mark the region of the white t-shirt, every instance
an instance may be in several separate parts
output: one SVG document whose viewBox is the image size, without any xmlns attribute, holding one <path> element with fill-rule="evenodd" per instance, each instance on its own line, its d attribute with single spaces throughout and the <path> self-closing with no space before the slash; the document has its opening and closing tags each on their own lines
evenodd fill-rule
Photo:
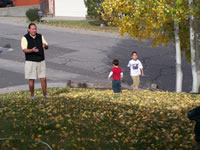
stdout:
<svg viewBox="0 0 200 150">
<path fill-rule="evenodd" d="M 141 64 L 140 60 L 136 60 L 136 61 L 132 59 L 132 60 L 129 61 L 128 66 L 130 69 L 130 75 L 133 76 L 137 76 L 141 75 L 141 69 L 143 69 L 142 62 Z"/>
</svg>

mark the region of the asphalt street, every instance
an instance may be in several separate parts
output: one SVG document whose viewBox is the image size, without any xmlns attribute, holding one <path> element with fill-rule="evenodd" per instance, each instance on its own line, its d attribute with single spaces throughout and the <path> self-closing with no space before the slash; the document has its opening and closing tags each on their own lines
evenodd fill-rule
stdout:
<svg viewBox="0 0 200 150">
<path fill-rule="evenodd" d="M 57 27 L 52 27 L 44 25 L 38 25 L 38 32 L 43 34 L 49 45 L 49 50 L 45 51 L 47 67 L 47 72 L 48 82 L 65 83 L 67 80 L 87 82 L 107 82 L 107 76 L 112 66 L 112 59 L 116 58 L 120 60 L 120 66 L 123 70 L 125 75 L 124 79 L 126 83 L 130 85 L 132 83 L 127 66 L 132 51 L 137 51 L 140 59 L 144 66 L 145 76 L 141 78 L 141 88 L 149 88 L 153 83 L 158 84 L 159 88 L 163 90 L 174 91 L 175 89 L 176 70 L 175 49 L 172 44 L 165 47 L 160 46 L 152 49 L 150 41 L 139 42 L 136 40 L 125 37 L 121 37 L 117 34 L 88 31 L 76 29 L 72 29 Z M 20 44 L 22 36 L 27 32 L 27 24 L 25 19 L 21 18 L 12 18 L 0 17 L 0 88 L 2 88 L 26 84 L 28 83 L 24 78 L 24 55 L 21 49 Z M 191 68 L 183 56 L 183 64 L 182 68 L 184 73 L 183 90 L 188 93 L 191 89 L 192 81 Z"/>
</svg>

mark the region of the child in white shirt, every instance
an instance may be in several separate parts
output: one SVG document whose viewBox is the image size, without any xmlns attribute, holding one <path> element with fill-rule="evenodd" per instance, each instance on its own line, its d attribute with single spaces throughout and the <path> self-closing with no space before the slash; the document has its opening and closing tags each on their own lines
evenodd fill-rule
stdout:
<svg viewBox="0 0 200 150">
<path fill-rule="evenodd" d="M 141 60 L 138 60 L 137 52 L 133 51 L 135 52 L 132 52 L 132 60 L 129 61 L 128 66 L 130 69 L 130 76 L 131 76 L 133 81 L 132 88 L 133 90 L 137 90 L 139 86 L 140 82 L 140 75 L 144 76 L 143 66 L 141 62 L 139 61 Z"/>
</svg>

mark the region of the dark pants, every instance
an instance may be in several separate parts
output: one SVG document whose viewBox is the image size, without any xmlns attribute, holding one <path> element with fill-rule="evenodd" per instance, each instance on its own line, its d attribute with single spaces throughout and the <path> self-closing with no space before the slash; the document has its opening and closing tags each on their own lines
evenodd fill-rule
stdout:
<svg viewBox="0 0 200 150">
<path fill-rule="evenodd" d="M 194 120 L 196 122 L 194 130 L 195 136 L 196 146 L 196 150 L 200 150 L 200 106 L 197 107 L 188 112 L 188 117 L 190 120 Z"/>
<path fill-rule="evenodd" d="M 194 130 L 195 136 L 195 140 L 196 142 L 200 142 L 200 123 L 196 121 L 195 127 Z"/>
<path fill-rule="evenodd" d="M 119 80 L 112 80 L 112 88 L 115 94 L 116 93 L 120 93 L 121 91 L 121 81 Z"/>
</svg>

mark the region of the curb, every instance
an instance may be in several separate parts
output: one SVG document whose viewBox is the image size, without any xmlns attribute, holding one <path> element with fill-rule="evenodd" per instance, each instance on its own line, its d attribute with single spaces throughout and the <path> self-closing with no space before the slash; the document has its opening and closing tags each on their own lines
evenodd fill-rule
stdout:
<svg viewBox="0 0 200 150">
<path fill-rule="evenodd" d="M 103 89 L 112 89 L 112 83 L 110 82 L 101 82 L 103 83 L 95 82 L 73 82 L 70 80 L 69 80 L 65 83 L 47 83 L 47 88 L 65 87 L 74 88 L 86 88 Z M 29 90 L 28 84 L 24 84 L 26 85 L 20 85 L 11 87 L 1 88 L 0 89 L 0 94 L 12 93 L 13 92 L 25 91 Z M 126 85 L 127 84 L 122 83 L 122 89 L 129 89 L 129 90 L 131 89 L 130 86 Z M 39 89 L 41 88 L 41 84 L 39 83 L 35 83 L 35 89 Z"/>
<path fill-rule="evenodd" d="M 12 93 L 13 92 L 24 91 L 29 90 L 28 84 L 24 85 L 14 86 L 13 87 L 1 88 L 0 90 L 0 94 Z M 61 87 L 66 87 L 66 83 L 48 83 L 47 86 L 48 88 Z M 35 89 L 39 89 L 41 88 L 41 84 L 39 83 L 35 83 Z"/>
</svg>

